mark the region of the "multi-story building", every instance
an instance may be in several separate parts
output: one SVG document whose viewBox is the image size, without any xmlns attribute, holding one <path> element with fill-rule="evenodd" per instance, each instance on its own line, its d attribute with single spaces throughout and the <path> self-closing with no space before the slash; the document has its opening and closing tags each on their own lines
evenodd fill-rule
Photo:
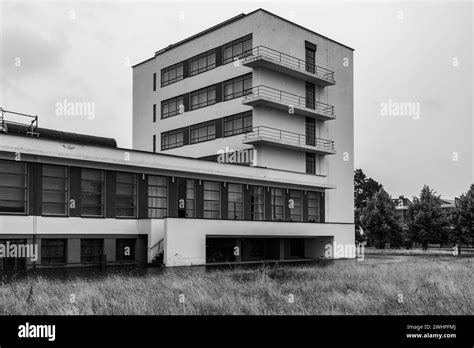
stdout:
<svg viewBox="0 0 474 348">
<path fill-rule="evenodd" d="M 133 67 L 133 150 L 118 148 L 113 140 L 37 129 L 29 133 L 27 127 L 10 130 L 0 136 L 0 174 L 4 179 L 7 199 L 0 198 L 0 239 L 19 239 L 23 242 L 39 241 L 41 245 L 40 265 L 80 265 L 106 258 L 108 264 L 123 262 L 149 262 L 160 256 L 166 266 L 270 260 L 314 259 L 328 256 L 326 246 L 330 244 L 354 245 L 353 194 L 353 49 L 261 9 L 251 13 L 240 15 L 159 51 L 151 58 Z M 133 256 L 123 259 L 122 250 L 133 248 Z M 21 159 L 14 158 L 16 153 L 21 153 Z"/>
</svg>

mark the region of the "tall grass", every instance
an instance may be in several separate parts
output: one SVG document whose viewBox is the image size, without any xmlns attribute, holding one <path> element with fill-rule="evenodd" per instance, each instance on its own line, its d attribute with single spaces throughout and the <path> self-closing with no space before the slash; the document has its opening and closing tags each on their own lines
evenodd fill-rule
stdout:
<svg viewBox="0 0 474 348">
<path fill-rule="evenodd" d="M 195 273 L 172 269 L 159 275 L 114 274 L 99 280 L 77 278 L 61 281 L 47 279 L 43 277 L 30 277 L 5 284 L 3 288 L 5 301 L 0 309 L 0 314 L 43 314 L 74 315 L 102 314 L 109 315 L 142 314 L 155 314 L 260 315 L 281 314 L 296 315 L 373 314 L 377 315 L 392 314 L 474 314 L 473 259 L 459 259 L 448 262 L 434 261 L 419 258 L 405 262 L 388 264 L 367 264 L 348 261 L 342 261 L 326 267 L 318 267 L 313 265 L 295 266 L 263 266 L 253 269 L 234 269 Z M 403 302 L 399 302 L 399 294 L 403 295 Z"/>
</svg>

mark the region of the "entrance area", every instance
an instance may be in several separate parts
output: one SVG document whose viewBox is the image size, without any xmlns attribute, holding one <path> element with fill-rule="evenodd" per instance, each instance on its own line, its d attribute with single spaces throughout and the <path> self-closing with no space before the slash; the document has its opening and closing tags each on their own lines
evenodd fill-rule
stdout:
<svg viewBox="0 0 474 348">
<path fill-rule="evenodd" d="M 26 270 L 26 257 L 0 257 L 0 272 L 9 272 Z M 9 246 L 16 245 L 25 245 L 27 240 L 0 240 L 0 244 L 7 246 L 7 242 L 9 242 Z"/>
<path fill-rule="evenodd" d="M 287 237 L 283 238 L 265 237 L 248 237 L 244 238 L 236 237 L 206 236 L 206 263 L 210 264 L 215 263 L 253 262 L 264 261 L 303 260 L 317 259 L 323 257 L 324 243 L 327 243 L 327 238 L 319 237 L 304 238 L 300 237 Z"/>
</svg>

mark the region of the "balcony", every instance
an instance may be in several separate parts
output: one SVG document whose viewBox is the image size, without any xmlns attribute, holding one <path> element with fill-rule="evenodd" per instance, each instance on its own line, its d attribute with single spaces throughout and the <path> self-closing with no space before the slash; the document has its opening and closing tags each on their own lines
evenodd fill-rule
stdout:
<svg viewBox="0 0 474 348">
<path fill-rule="evenodd" d="M 252 88 L 245 91 L 243 103 L 244 105 L 255 106 L 262 105 L 290 112 L 290 108 L 296 114 L 313 118 L 324 121 L 335 119 L 334 106 L 313 100 L 307 100 L 307 98 L 266 86 L 261 85 Z"/>
<path fill-rule="evenodd" d="M 260 126 L 252 129 L 252 132 L 246 133 L 242 142 L 245 144 L 269 144 L 274 146 L 315 153 L 326 155 L 336 154 L 334 141 L 309 136 L 264 126 Z"/>
<path fill-rule="evenodd" d="M 245 57 L 242 58 L 242 65 L 252 68 L 262 67 L 319 85 L 323 87 L 333 85 L 336 83 L 333 71 L 324 68 L 278 51 L 264 46 L 258 46 L 245 53 Z"/>
</svg>

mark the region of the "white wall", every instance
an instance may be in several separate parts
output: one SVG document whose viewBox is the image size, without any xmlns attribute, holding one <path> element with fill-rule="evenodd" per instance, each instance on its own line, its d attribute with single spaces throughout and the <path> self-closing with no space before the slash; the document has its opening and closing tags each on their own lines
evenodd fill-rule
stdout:
<svg viewBox="0 0 474 348">
<path fill-rule="evenodd" d="M 313 237 L 319 236 L 334 237 L 334 241 L 339 244 L 354 244 L 354 224 L 330 224 L 294 223 L 259 221 L 240 221 L 193 219 L 183 219 L 167 218 L 165 221 L 165 248 L 164 259 L 166 266 L 177 266 L 200 265 L 205 264 L 206 260 L 205 256 L 206 248 L 206 235 L 235 236 L 263 236 L 286 237 L 302 236 Z"/>
</svg>

